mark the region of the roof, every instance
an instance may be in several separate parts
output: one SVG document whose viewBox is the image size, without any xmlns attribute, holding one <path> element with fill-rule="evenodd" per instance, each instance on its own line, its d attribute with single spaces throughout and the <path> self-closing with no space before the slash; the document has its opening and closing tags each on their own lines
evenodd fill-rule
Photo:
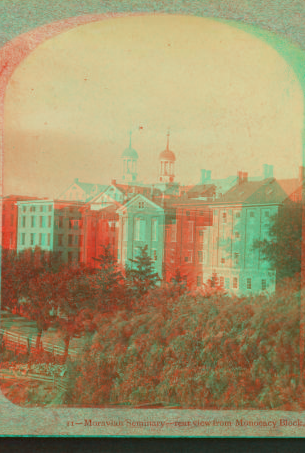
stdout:
<svg viewBox="0 0 305 453">
<path fill-rule="evenodd" d="M 194 186 L 190 189 L 187 192 L 188 197 L 199 196 L 207 196 L 211 194 L 211 192 L 215 192 L 216 186 L 213 184 L 199 184 Z"/>
<path fill-rule="evenodd" d="M 226 192 L 223 196 L 216 200 L 216 202 L 227 203 L 236 203 L 234 202 L 242 203 L 257 204 L 280 203 L 284 201 L 287 197 L 287 195 L 278 183 L 274 178 L 269 178 L 259 181 L 250 181 L 237 184 Z"/>
<path fill-rule="evenodd" d="M 289 196 L 300 188 L 300 183 L 298 178 L 294 178 L 290 179 L 284 179 L 278 180 L 278 183 L 287 195 L 288 196 Z"/>
<path fill-rule="evenodd" d="M 138 155 L 137 151 L 130 146 L 124 150 L 121 156 L 122 157 L 128 157 L 134 159 L 138 159 Z"/>
<path fill-rule="evenodd" d="M 160 153 L 159 158 L 161 160 L 168 160 L 175 161 L 176 159 L 174 152 L 168 149 L 166 149 Z"/>
<path fill-rule="evenodd" d="M 40 198 L 32 196 L 13 195 L 7 195 L 9 196 L 5 196 L 1 199 L 4 201 L 22 201 L 39 200 L 45 200 L 48 198 Z"/>
</svg>

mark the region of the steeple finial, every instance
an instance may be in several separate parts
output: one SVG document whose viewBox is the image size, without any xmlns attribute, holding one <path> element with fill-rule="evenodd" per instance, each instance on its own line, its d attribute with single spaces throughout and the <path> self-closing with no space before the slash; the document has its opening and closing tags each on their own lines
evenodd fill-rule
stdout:
<svg viewBox="0 0 305 453">
<path fill-rule="evenodd" d="M 169 142 L 170 132 L 170 128 L 168 128 L 167 137 L 167 148 L 165 149 L 169 150 Z"/>
<path fill-rule="evenodd" d="M 130 137 L 129 146 L 130 150 L 132 148 L 131 144 L 132 146 L 132 130 L 129 131 Z"/>
</svg>

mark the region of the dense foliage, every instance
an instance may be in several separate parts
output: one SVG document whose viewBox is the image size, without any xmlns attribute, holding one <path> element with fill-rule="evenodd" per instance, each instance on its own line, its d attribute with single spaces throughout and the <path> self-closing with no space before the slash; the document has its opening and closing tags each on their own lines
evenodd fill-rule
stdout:
<svg viewBox="0 0 305 453">
<path fill-rule="evenodd" d="M 123 310 L 101 318 L 98 329 L 80 364 L 73 369 L 74 376 L 68 396 L 69 403 L 89 405 L 103 405 L 111 403 L 137 405 L 152 403 L 197 408 L 225 408 L 290 409 L 304 402 L 298 392 L 299 377 L 298 368 L 299 301 L 296 293 L 282 291 L 282 297 L 272 298 L 241 299 L 215 294 L 211 296 L 190 294 L 179 296 L 179 291 L 172 285 L 153 290 L 146 295 L 131 313 Z"/>
<path fill-rule="evenodd" d="M 269 237 L 261 241 L 256 241 L 254 247 L 260 251 L 276 270 L 277 276 L 277 280 L 279 281 L 287 277 L 293 277 L 297 274 L 300 274 L 301 268 L 302 238 L 302 203 L 294 203 L 289 201 L 280 208 L 278 213 L 270 219 L 271 221 L 269 233 Z"/>
</svg>

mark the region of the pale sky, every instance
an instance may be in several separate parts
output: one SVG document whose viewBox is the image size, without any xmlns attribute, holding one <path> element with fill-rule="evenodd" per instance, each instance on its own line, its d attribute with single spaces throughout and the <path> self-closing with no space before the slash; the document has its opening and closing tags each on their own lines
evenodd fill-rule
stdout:
<svg viewBox="0 0 305 453">
<path fill-rule="evenodd" d="M 4 141 L 4 193 L 57 197 L 77 176 L 81 181 L 104 184 L 121 176 L 120 155 L 128 145 L 130 128 L 133 132 L 132 144 L 139 154 L 138 168 L 139 180 L 152 183 L 157 181 L 159 153 L 166 148 L 166 134 L 169 126 L 171 131 L 170 146 L 177 156 L 176 180 L 186 184 L 200 182 L 200 168 L 210 169 L 214 178 L 229 176 L 243 170 L 254 176 L 260 174 L 263 163 L 273 164 L 276 177 L 296 177 L 301 160 L 301 139 L 303 100 L 301 88 L 292 70 L 274 50 L 262 41 L 231 26 L 208 19 L 186 16 L 156 15 L 110 19 L 77 27 L 43 43 L 20 64 L 11 77 L 6 93 Z"/>
</svg>

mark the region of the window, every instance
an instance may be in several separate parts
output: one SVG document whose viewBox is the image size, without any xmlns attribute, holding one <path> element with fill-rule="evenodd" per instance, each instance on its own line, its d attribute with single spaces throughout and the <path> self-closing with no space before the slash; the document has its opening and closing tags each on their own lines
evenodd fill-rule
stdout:
<svg viewBox="0 0 305 453">
<path fill-rule="evenodd" d="M 68 252 L 68 263 L 71 264 L 73 260 L 73 252 L 69 251 L 71 252 Z"/>
<path fill-rule="evenodd" d="M 227 221 L 227 214 L 224 212 L 223 211 L 222 218 L 223 223 L 226 223 Z"/>
<path fill-rule="evenodd" d="M 188 240 L 189 242 L 193 242 L 194 238 L 194 223 L 193 221 L 189 221 L 188 224 Z"/>
<path fill-rule="evenodd" d="M 229 278 L 225 278 L 225 288 L 228 288 L 226 289 L 230 288 L 230 279 Z"/>
<path fill-rule="evenodd" d="M 199 263 L 203 263 L 203 251 L 199 250 L 201 251 L 198 251 L 198 261 Z"/>
<path fill-rule="evenodd" d="M 127 232 L 128 222 L 126 219 L 123 219 L 122 223 L 123 227 L 123 241 L 127 241 L 128 236 Z"/>
<path fill-rule="evenodd" d="M 35 216 L 31 216 L 31 227 L 35 227 Z"/>
<path fill-rule="evenodd" d="M 25 245 L 25 233 L 21 233 L 21 245 Z"/>
<path fill-rule="evenodd" d="M 30 209 L 31 212 L 35 212 L 35 206 L 31 206 Z"/>
<path fill-rule="evenodd" d="M 219 280 L 220 282 L 220 286 L 223 287 L 224 287 L 224 277 L 222 276 L 221 275 Z"/>
<path fill-rule="evenodd" d="M 72 246 L 73 239 L 73 235 L 68 235 L 68 245 L 71 246 Z"/>
<path fill-rule="evenodd" d="M 51 212 L 52 210 L 52 205 L 49 205 L 48 207 L 48 211 Z"/>
<path fill-rule="evenodd" d="M 146 223 L 144 219 L 140 219 L 139 218 L 135 219 L 135 240 L 140 241 L 144 241 L 145 239 L 145 235 Z"/>
<path fill-rule="evenodd" d="M 51 221 L 52 217 L 50 216 L 48 216 L 48 227 L 51 227 Z"/>
<path fill-rule="evenodd" d="M 23 206 L 22 208 L 22 212 L 26 212 L 26 206 Z"/>
<path fill-rule="evenodd" d="M 247 288 L 249 291 L 252 287 L 252 285 L 251 278 L 247 278 Z"/>
<path fill-rule="evenodd" d="M 79 237 L 81 236 L 75 235 L 74 238 L 74 244 L 77 245 L 79 244 Z"/>
<path fill-rule="evenodd" d="M 237 266 L 239 265 L 239 253 L 234 253 L 234 265 Z"/>
<path fill-rule="evenodd" d="M 51 237 L 50 233 L 48 233 L 47 238 L 47 245 L 50 246 L 50 243 Z"/>
<path fill-rule="evenodd" d="M 10 221 L 10 225 L 13 226 L 14 222 L 14 216 L 15 215 L 11 214 Z"/>
<path fill-rule="evenodd" d="M 185 256 L 184 259 L 185 262 L 192 263 L 192 251 L 188 251 Z"/>
<path fill-rule="evenodd" d="M 267 284 L 267 283 L 266 279 L 262 279 L 262 290 L 266 290 Z"/>
<path fill-rule="evenodd" d="M 35 233 L 31 233 L 30 240 L 30 245 L 35 245 Z"/>
<path fill-rule="evenodd" d="M 250 218 L 254 218 L 255 217 L 255 213 L 252 211 L 250 211 L 250 215 L 249 213 Z"/>
<path fill-rule="evenodd" d="M 41 204 L 40 208 L 40 212 L 43 212 L 43 206 Z"/>
<path fill-rule="evenodd" d="M 197 275 L 197 287 L 200 287 L 202 284 L 202 279 L 201 275 Z"/>
<path fill-rule="evenodd" d="M 43 227 L 43 216 L 40 216 L 39 219 L 39 226 L 42 227 Z"/>
<path fill-rule="evenodd" d="M 240 218 L 241 214 L 240 212 L 236 212 L 236 218 Z"/>
<path fill-rule="evenodd" d="M 190 211 L 186 211 L 186 216 L 190 216 Z"/>
<path fill-rule="evenodd" d="M 238 239 L 240 238 L 240 234 L 237 230 L 235 233 L 235 238 Z"/>
<path fill-rule="evenodd" d="M 221 264 L 225 264 L 225 259 L 223 256 L 221 259 Z"/>
<path fill-rule="evenodd" d="M 238 288 L 238 281 L 237 277 L 233 277 L 233 288 L 236 289 Z"/>
<path fill-rule="evenodd" d="M 199 230 L 199 242 L 202 243 L 203 243 L 204 236 L 204 232 L 201 228 L 201 230 Z"/>
<path fill-rule="evenodd" d="M 58 236 L 58 246 L 62 246 L 63 244 L 63 235 L 61 234 L 59 235 Z"/>
<path fill-rule="evenodd" d="M 26 227 L 26 217 L 24 216 L 22 216 L 22 227 Z"/>
<path fill-rule="evenodd" d="M 63 216 L 59 216 L 59 220 L 58 224 L 59 228 L 62 228 L 63 226 Z"/>
<path fill-rule="evenodd" d="M 152 259 L 153 261 L 157 261 L 157 250 L 156 249 L 152 249 Z"/>
<path fill-rule="evenodd" d="M 146 204 L 142 201 L 138 203 L 139 210 L 140 209 L 144 209 L 145 205 Z"/>
<path fill-rule="evenodd" d="M 157 226 L 158 228 L 158 223 L 157 219 L 152 219 L 152 241 L 157 241 L 158 239 L 158 230 Z"/>
<path fill-rule="evenodd" d="M 176 242 L 176 238 L 177 228 L 176 224 L 172 224 L 171 229 L 171 242 Z"/>
</svg>

